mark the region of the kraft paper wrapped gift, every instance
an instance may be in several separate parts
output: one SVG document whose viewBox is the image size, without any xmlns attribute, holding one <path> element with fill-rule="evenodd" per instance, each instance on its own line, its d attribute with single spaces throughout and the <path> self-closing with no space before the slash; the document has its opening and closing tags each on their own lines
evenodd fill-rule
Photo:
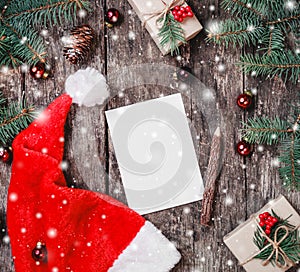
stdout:
<svg viewBox="0 0 300 272">
<path fill-rule="evenodd" d="M 157 45 L 162 53 L 165 55 L 170 52 L 170 48 L 162 47 L 160 44 L 160 38 L 158 37 L 159 29 L 157 22 L 157 16 L 150 18 L 151 14 L 162 11 L 165 7 L 164 2 L 168 5 L 173 1 L 171 0 L 163 0 L 165 1 L 159 0 L 128 0 L 131 5 L 137 14 L 143 25 L 144 23 L 146 28 Z M 192 17 L 186 18 L 181 24 L 184 32 L 185 40 L 187 41 L 191 39 L 197 35 L 201 31 L 203 27 L 198 20 L 195 15 Z M 178 43 L 179 46 L 183 43 Z M 187 4 L 185 2 L 184 6 Z"/>
<path fill-rule="evenodd" d="M 251 257 L 251 256 L 259 251 L 253 241 L 254 233 L 257 229 L 257 225 L 254 218 L 258 218 L 258 215 L 264 212 L 270 212 L 270 214 L 272 209 L 279 217 L 285 219 L 291 215 L 292 216 L 288 219 L 291 224 L 295 226 L 299 226 L 300 222 L 300 217 L 299 215 L 286 199 L 285 197 L 279 196 L 278 198 L 270 202 L 259 211 L 255 214 L 253 216 L 230 233 L 223 238 L 225 243 L 239 261 L 240 263 L 244 262 Z M 267 266 L 262 266 L 263 260 L 257 259 L 253 259 L 245 264 L 243 266 L 247 272 L 280 272 L 288 270 L 291 266 L 287 269 L 283 269 L 276 266 L 273 266 L 270 262 Z"/>
</svg>

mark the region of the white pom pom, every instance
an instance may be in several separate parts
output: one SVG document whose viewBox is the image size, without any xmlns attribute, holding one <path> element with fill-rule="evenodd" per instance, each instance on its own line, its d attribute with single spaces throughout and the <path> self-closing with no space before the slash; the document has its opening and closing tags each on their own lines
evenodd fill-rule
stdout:
<svg viewBox="0 0 300 272">
<path fill-rule="evenodd" d="M 79 70 L 73 74 L 68 77 L 65 83 L 65 89 L 68 94 L 73 98 L 73 102 L 78 104 L 90 107 L 98 104 L 98 105 L 102 104 L 109 95 L 108 87 L 106 81 L 105 77 L 99 72 L 93 68 L 88 67 L 84 70 Z"/>
</svg>

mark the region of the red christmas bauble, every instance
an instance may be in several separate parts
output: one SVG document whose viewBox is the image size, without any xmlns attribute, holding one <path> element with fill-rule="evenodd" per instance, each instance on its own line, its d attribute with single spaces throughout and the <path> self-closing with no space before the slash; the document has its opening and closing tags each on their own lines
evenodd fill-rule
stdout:
<svg viewBox="0 0 300 272">
<path fill-rule="evenodd" d="M 246 92 L 247 93 L 240 94 L 237 99 L 237 104 L 240 108 L 245 109 L 249 109 L 251 107 L 252 103 L 252 95 L 250 93 Z"/>
<path fill-rule="evenodd" d="M 114 8 L 111 8 L 107 10 L 105 14 L 105 22 L 108 27 L 112 27 L 120 23 L 121 19 L 121 15 L 119 11 L 118 10 Z"/>
<path fill-rule="evenodd" d="M 4 147 L 0 147 L 0 158 L 2 161 L 2 162 L 6 163 L 10 163 L 12 160 L 12 152 L 11 148 Z"/>
<path fill-rule="evenodd" d="M 47 79 L 49 76 L 50 72 L 49 67 L 46 66 L 45 63 L 39 62 L 37 64 L 30 67 L 30 75 L 35 79 Z"/>
<path fill-rule="evenodd" d="M 240 154 L 242 156 L 249 156 L 251 154 L 252 150 L 252 145 L 243 140 L 241 141 L 237 144 L 237 150 L 238 154 Z"/>
<path fill-rule="evenodd" d="M 32 251 L 32 257 L 35 261 L 44 262 L 44 263 L 47 262 L 47 251 L 46 247 L 44 243 L 38 242 L 36 246 Z"/>
<path fill-rule="evenodd" d="M 191 72 L 191 68 L 187 67 L 182 67 L 177 71 L 176 76 L 177 74 L 177 79 L 184 82 L 187 81 L 188 81 L 189 77 L 190 78 L 192 70 Z"/>
</svg>

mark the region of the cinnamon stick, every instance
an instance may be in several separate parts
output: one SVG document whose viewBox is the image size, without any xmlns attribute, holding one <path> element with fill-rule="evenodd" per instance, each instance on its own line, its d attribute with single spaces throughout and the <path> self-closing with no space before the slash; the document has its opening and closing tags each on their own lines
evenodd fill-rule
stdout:
<svg viewBox="0 0 300 272">
<path fill-rule="evenodd" d="M 202 203 L 202 207 L 201 218 L 200 223 L 205 226 L 209 226 L 209 223 L 211 219 L 212 207 L 214 199 L 216 184 L 216 180 L 218 176 L 220 164 L 221 150 L 221 134 L 219 126 L 215 132 L 213 136 L 208 167 L 206 174 L 206 186 L 203 197 Z"/>
</svg>

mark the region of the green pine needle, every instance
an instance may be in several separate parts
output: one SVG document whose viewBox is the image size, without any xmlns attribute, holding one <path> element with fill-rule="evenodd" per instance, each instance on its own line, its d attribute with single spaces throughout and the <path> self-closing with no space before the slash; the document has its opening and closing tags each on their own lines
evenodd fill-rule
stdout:
<svg viewBox="0 0 300 272">
<path fill-rule="evenodd" d="M 23 130 L 28 127 L 28 125 L 32 122 L 36 115 L 34 107 L 26 105 L 26 102 L 19 103 L 15 102 L 9 103 L 6 107 L 6 101 L 3 97 L 1 92 L 0 95 L 0 144 L 3 146 L 10 146 L 13 140 L 17 134 Z"/>
<path fill-rule="evenodd" d="M 271 119 L 264 117 L 255 117 L 253 118 L 249 118 L 247 122 L 243 124 L 244 128 L 242 130 L 243 135 L 243 139 L 250 143 L 265 144 L 271 145 L 273 144 L 277 144 L 279 140 L 286 139 L 293 130 L 291 130 L 292 124 L 286 121 L 279 119 L 280 118 Z"/>
<path fill-rule="evenodd" d="M 277 76 L 281 78 L 285 81 L 289 80 L 296 83 L 299 77 L 300 73 L 300 55 L 294 54 L 291 50 L 285 51 L 276 50 L 270 55 L 266 55 L 262 56 L 258 55 L 247 54 L 241 57 L 241 61 L 239 65 L 241 66 L 245 73 L 251 73 L 255 72 L 256 77 L 261 75 L 266 76 L 273 78 Z"/>
<path fill-rule="evenodd" d="M 279 246 L 285 253 L 290 260 L 296 263 L 300 261 L 300 241 L 299 239 L 300 235 L 299 230 L 289 223 L 289 217 L 285 219 L 280 218 L 272 209 L 272 216 L 278 219 L 278 221 L 271 230 L 270 238 L 274 241 L 274 236 L 277 228 L 281 226 L 286 226 L 289 230 L 289 234 L 286 239 L 281 242 Z M 263 236 L 260 228 L 257 228 L 254 234 L 253 242 L 257 246 L 259 250 L 262 250 L 268 243 L 267 239 Z M 273 251 L 273 247 L 270 246 L 254 257 L 257 259 L 267 260 Z M 280 241 L 285 234 L 285 230 L 280 229 L 277 234 L 277 241 Z M 276 254 L 273 254 L 271 260 L 270 258 L 270 263 L 275 267 L 275 262 Z M 284 265 L 285 263 L 280 253 L 278 260 L 281 265 Z"/>
<path fill-rule="evenodd" d="M 299 23 L 300 19 L 300 4 L 296 1 L 289 4 L 284 0 L 222 0 L 222 7 L 231 13 L 235 19 L 229 19 L 218 23 L 212 24 L 208 30 L 208 41 L 212 41 L 218 44 L 224 43 L 226 47 L 232 44 L 242 47 L 252 45 L 259 48 L 255 51 L 260 51 L 261 54 L 247 54 L 241 57 L 241 66 L 246 73 L 267 76 L 273 79 L 276 75 L 286 81 L 290 80 L 295 83 L 298 81 L 300 73 L 300 55 L 294 51 L 300 46 L 300 27 Z M 291 33 L 298 40 L 292 48 L 288 49 L 285 45 L 285 37 Z"/>
<path fill-rule="evenodd" d="M 245 123 L 243 125 L 242 133 L 243 139 L 250 143 L 265 144 L 271 145 L 280 143 L 280 152 L 279 158 L 280 165 L 279 172 L 284 185 L 287 189 L 300 191 L 300 132 L 299 128 L 300 122 L 300 117 L 296 118 L 295 124 L 279 119 L 280 118 L 271 119 L 264 117 L 254 117 L 256 118 L 251 118 Z"/>
<path fill-rule="evenodd" d="M 3 65 L 15 68 L 24 63 L 32 66 L 38 62 L 45 62 L 47 55 L 45 45 L 42 37 L 40 37 L 35 27 L 37 26 L 44 27 L 61 24 L 66 21 L 73 22 L 75 21 L 78 10 L 83 9 L 89 9 L 89 5 L 87 1 L 81 0 L 44 0 L 40 1 L 36 0 L 16 1 L 4 0 L 0 0 L 0 10 L 1 14 L 0 19 L 0 27 L 1 31 L 0 36 L 0 65 Z"/>
<path fill-rule="evenodd" d="M 184 36 L 184 32 L 181 26 L 181 24 L 174 19 L 173 15 L 168 13 L 159 32 L 158 36 L 160 37 L 160 45 L 165 48 L 170 49 L 171 54 L 173 57 L 174 53 L 177 55 L 180 53 L 179 50 L 179 43 L 186 43 L 185 37 Z M 163 19 L 160 19 L 159 22 L 161 23 Z"/>
</svg>

